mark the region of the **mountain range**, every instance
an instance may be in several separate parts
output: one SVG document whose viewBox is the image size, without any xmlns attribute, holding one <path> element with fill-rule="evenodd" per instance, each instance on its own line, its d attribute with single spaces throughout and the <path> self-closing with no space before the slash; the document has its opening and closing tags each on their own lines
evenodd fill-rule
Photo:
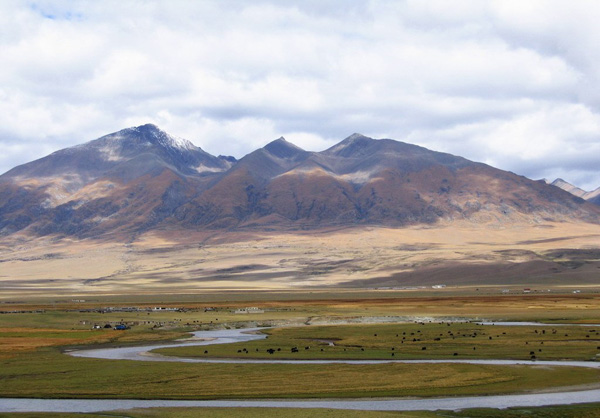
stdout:
<svg viewBox="0 0 600 418">
<path fill-rule="evenodd" d="M 600 192 L 588 199 L 559 184 L 550 185 L 456 156 L 389 139 L 374 139 L 355 133 L 329 149 L 319 152 L 306 151 L 280 138 L 238 160 L 232 157 L 211 155 L 186 140 L 171 136 L 153 125 L 144 125 L 119 131 L 84 144 L 61 150 L 40 159 L 14 168 L 0 177 L 0 235 L 8 235 L 19 232 L 42 236 L 51 235 L 99 238 L 115 234 L 133 236 L 154 229 L 233 229 L 290 230 L 362 225 L 402 226 L 416 224 L 434 224 L 441 220 L 466 219 L 476 222 L 531 222 L 576 220 L 600 224 L 600 207 L 589 202 L 597 202 Z"/>
<path fill-rule="evenodd" d="M 560 178 L 557 179 L 550 183 L 550 184 L 560 188 L 576 196 L 593 203 L 600 205 L 600 186 L 594 190 L 589 192 L 571 184 Z"/>
</svg>

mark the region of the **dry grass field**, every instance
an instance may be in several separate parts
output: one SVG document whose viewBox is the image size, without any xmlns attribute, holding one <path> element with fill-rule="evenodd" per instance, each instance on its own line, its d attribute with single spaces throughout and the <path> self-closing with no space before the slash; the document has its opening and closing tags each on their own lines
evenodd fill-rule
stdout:
<svg viewBox="0 0 600 418">
<path fill-rule="evenodd" d="M 507 393 L 581 384 L 595 387 L 600 380 L 595 369 L 509 367 L 462 365 L 377 365 L 356 367 L 347 365 L 271 365 L 267 366 L 155 364 L 141 366 L 135 362 L 72 358 L 62 350 L 91 345 L 122 345 L 181 338 L 191 330 L 249 326 L 288 326 L 272 332 L 268 340 L 252 343 L 259 352 L 278 341 L 283 348 L 309 340 L 335 338 L 338 344 L 303 356 L 388 358 L 401 330 L 394 324 L 454 320 L 530 320 L 552 323 L 600 324 L 600 225 L 564 223 L 511 224 L 452 221 L 441 225 L 397 229 L 361 227 L 341 230 L 225 233 L 167 231 L 143 235 L 126 242 L 15 237 L 0 242 L 0 383 L 2 396 L 179 398 L 425 396 Z M 401 343 L 405 358 L 423 358 L 425 352 L 441 359 L 456 353 L 473 358 L 528 358 L 534 338 L 531 329 L 478 331 L 478 338 L 455 341 L 437 339 L 444 331 L 434 327 L 420 330 L 427 335 L 414 342 Z M 544 340 L 544 347 L 536 347 L 536 357 L 596 359 L 600 338 L 573 327 L 558 341 Z M 527 416 L 594 416 L 598 406 L 573 409 L 573 415 L 566 415 L 565 408 L 524 411 Z M 240 346 L 211 347 L 212 356 L 235 357 Z M 125 332 L 108 329 L 91 330 L 92 325 L 127 323 L 131 328 Z M 414 374 L 434 376 L 430 383 L 412 385 Z M 399 413 L 389 416 L 439 416 L 435 413 Z M 467 416 L 512 416 L 479 411 Z M 164 410 L 150 413 L 178 416 L 180 412 Z M 255 306 L 258 310 L 240 314 L 237 309 Z M 451 325 L 458 335 L 473 331 Z M 285 411 L 288 416 L 301 416 L 305 411 Z M 320 416 L 338 416 L 335 412 L 318 411 Z M 253 416 L 264 412 L 235 410 Z M 413 324 L 402 331 L 418 333 Z M 126 416 L 146 416 L 144 412 L 132 412 Z M 157 306 L 178 310 L 151 310 Z M 356 353 L 358 344 L 369 348 Z M 291 390 L 285 382 L 297 382 Z M 520 346 L 518 353 L 508 350 Z"/>
<path fill-rule="evenodd" d="M 241 233 L 168 231 L 142 235 L 132 242 L 118 243 L 105 241 L 40 238 L 33 240 L 15 237 L 0 243 L 0 284 L 3 298 L 11 298 L 15 295 L 82 294 L 121 294 L 134 288 L 136 293 L 192 293 L 230 290 L 251 291 L 287 291 L 330 288 L 363 289 L 396 289 L 443 284 L 450 286 L 592 286 L 597 285 L 600 274 L 600 225 L 565 223 L 515 224 L 509 225 L 455 221 L 442 224 L 395 229 L 367 227 L 321 231 L 292 231 L 288 233 L 252 232 Z"/>
</svg>

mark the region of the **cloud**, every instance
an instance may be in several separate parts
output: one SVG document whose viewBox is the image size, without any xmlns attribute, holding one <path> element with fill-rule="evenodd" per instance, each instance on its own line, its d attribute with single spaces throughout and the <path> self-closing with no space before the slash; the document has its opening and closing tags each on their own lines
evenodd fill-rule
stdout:
<svg viewBox="0 0 600 418">
<path fill-rule="evenodd" d="M 5 35 L 0 40 L 0 141 L 6 154 L 0 160 L 0 172 L 57 149 L 80 143 L 129 126 L 151 122 L 176 135 L 184 137 L 213 154 L 232 154 L 239 157 L 282 135 L 305 149 L 322 150 L 356 131 L 375 137 L 391 137 L 478 160 L 534 178 L 560 176 L 585 188 L 600 187 L 600 166 L 598 116 L 600 100 L 600 54 L 598 18 L 600 6 L 596 1 L 440 1 L 292 1 L 113 1 L 85 3 L 49 0 L 28 4 L 12 0 L 0 3 L 0 19 Z"/>
<path fill-rule="evenodd" d="M 597 187 L 593 181 L 598 175 L 598 160 L 597 156 L 600 151 L 600 116 L 581 104 L 548 103 L 535 103 L 535 109 L 530 109 L 526 103 L 521 113 L 510 117 L 492 119 L 456 125 L 444 130 L 413 132 L 411 139 L 415 142 L 428 143 L 430 148 L 457 153 L 475 161 L 479 161 L 535 179 L 547 178 L 553 180 L 557 177 L 567 178 L 581 186 L 590 190 Z"/>
</svg>

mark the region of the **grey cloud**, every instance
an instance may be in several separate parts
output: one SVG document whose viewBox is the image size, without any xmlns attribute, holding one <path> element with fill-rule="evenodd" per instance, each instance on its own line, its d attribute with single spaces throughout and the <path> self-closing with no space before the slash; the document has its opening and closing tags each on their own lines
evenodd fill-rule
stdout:
<svg viewBox="0 0 600 418">
<path fill-rule="evenodd" d="M 148 2 L 108 1 L 101 4 L 51 0 L 35 2 L 36 7 L 9 1 L 0 5 L 0 22 L 9 34 L 0 41 L 0 94 L 0 142 L 7 151 L 0 160 L 0 173 L 42 149 L 50 151 L 85 141 L 131 125 L 153 122 L 176 135 L 184 136 L 211 153 L 243 155 L 282 135 L 304 148 L 330 145 L 356 131 L 375 137 L 389 137 L 480 160 L 535 178 L 570 174 L 583 184 L 600 184 L 600 173 L 592 156 L 600 142 L 600 73 L 597 69 L 600 30 L 595 22 L 600 6 L 597 2 L 550 1 L 531 6 L 519 2 L 357 1 L 258 1 Z"/>
</svg>

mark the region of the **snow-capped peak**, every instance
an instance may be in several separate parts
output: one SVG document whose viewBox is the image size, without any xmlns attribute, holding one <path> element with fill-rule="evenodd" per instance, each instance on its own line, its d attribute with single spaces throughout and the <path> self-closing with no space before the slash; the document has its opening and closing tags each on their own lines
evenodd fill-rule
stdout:
<svg viewBox="0 0 600 418">
<path fill-rule="evenodd" d="M 169 148 L 173 148 L 181 150 L 194 150 L 198 148 L 191 143 L 191 142 L 185 139 L 171 135 L 163 131 L 155 125 L 151 124 L 149 124 L 136 127 L 131 129 L 141 132 L 146 131 L 144 132 L 148 134 L 155 139 L 156 143 Z"/>
<path fill-rule="evenodd" d="M 334 153 L 338 153 L 342 151 L 342 150 L 360 142 L 371 141 L 372 139 L 363 135 L 358 133 L 354 133 L 336 145 L 327 150 L 327 152 Z"/>
</svg>

